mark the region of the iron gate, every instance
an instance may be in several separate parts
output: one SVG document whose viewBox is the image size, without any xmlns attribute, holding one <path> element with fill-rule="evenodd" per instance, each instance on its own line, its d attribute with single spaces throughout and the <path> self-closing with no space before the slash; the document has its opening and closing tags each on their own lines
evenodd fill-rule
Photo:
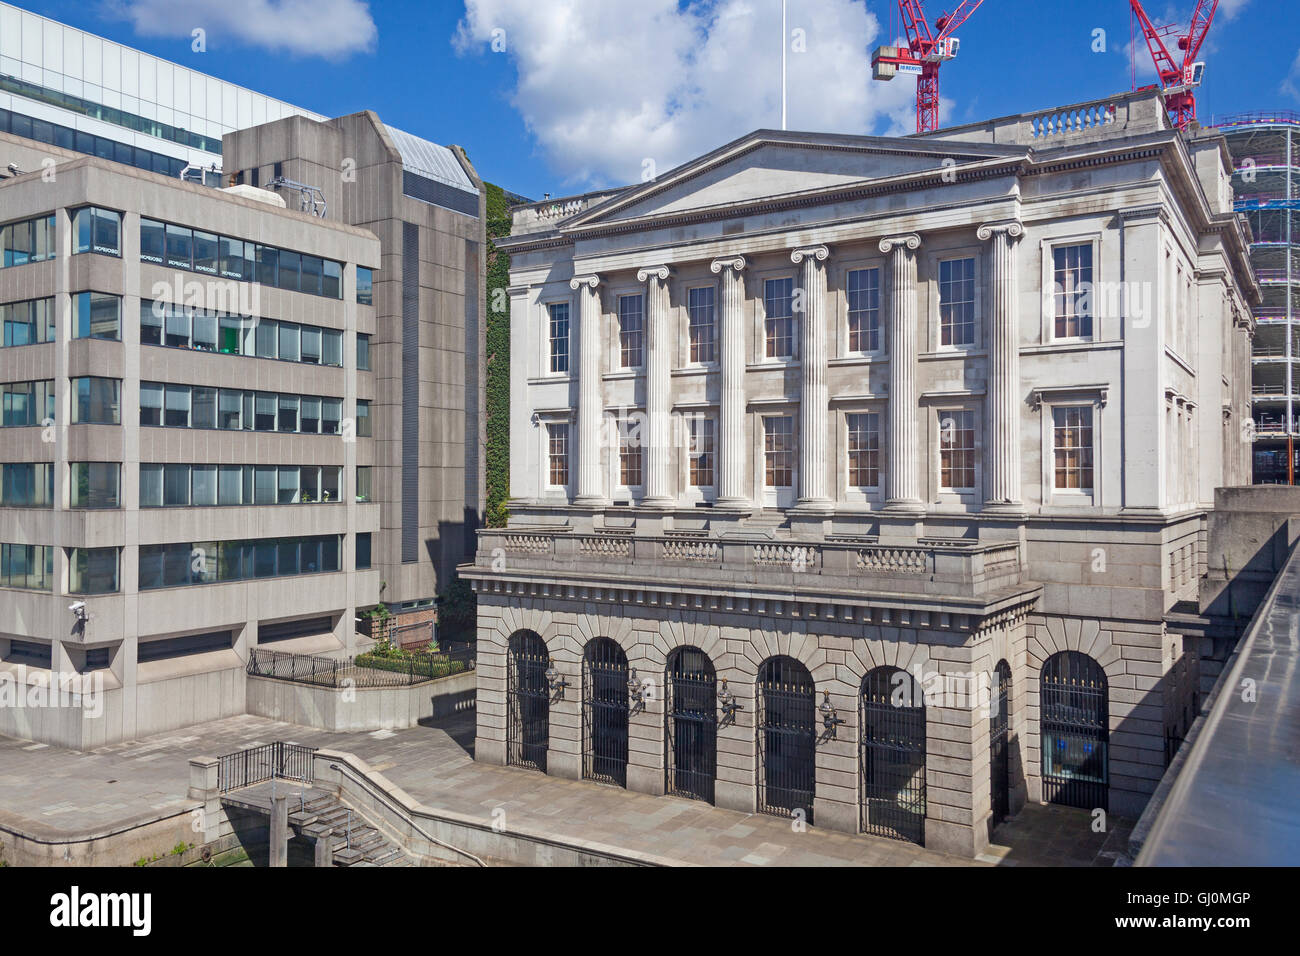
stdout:
<svg viewBox="0 0 1300 956">
<path fill-rule="evenodd" d="M 666 685 L 666 790 L 671 794 L 713 803 L 716 771 L 717 691 L 716 673 L 708 656 L 698 648 L 684 647 L 675 651 L 669 661 Z"/>
<path fill-rule="evenodd" d="M 1054 654 L 1044 663 L 1041 678 L 1041 730 L 1043 795 L 1045 802 L 1090 809 L 1108 809 L 1108 687 L 1103 669 L 1087 655 L 1073 650 Z"/>
<path fill-rule="evenodd" d="M 926 813 L 926 731 L 924 698 L 913 677 L 897 667 L 883 666 L 871 670 L 863 680 L 861 694 L 861 754 L 862 794 L 861 823 L 863 832 L 923 845 Z"/>
<path fill-rule="evenodd" d="M 992 822 L 995 826 L 1006 819 L 1010 811 L 1009 717 L 1009 699 L 1010 669 L 1006 661 L 1000 661 L 995 670 L 996 679 L 990 716 L 990 777 Z"/>
<path fill-rule="evenodd" d="M 614 640 L 602 637 L 588 641 L 583 659 L 583 778 L 613 783 L 625 787 L 627 774 L 629 705 L 628 683 L 629 669 L 626 654 Z"/>
<path fill-rule="evenodd" d="M 807 669 L 793 658 L 781 656 L 765 661 L 759 671 L 757 722 L 760 764 L 758 778 L 758 811 L 785 816 L 801 810 L 807 823 L 812 824 L 815 774 L 816 712 L 813 681 Z"/>
<path fill-rule="evenodd" d="M 546 771 L 549 736 L 549 690 L 545 674 L 550 663 L 545 644 L 535 632 L 518 632 L 510 638 L 508 658 L 507 764 Z"/>
</svg>

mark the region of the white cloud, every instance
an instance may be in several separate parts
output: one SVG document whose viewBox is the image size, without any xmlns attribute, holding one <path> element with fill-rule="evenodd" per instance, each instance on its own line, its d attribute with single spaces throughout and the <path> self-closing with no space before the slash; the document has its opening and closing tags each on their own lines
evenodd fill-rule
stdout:
<svg viewBox="0 0 1300 956">
<path fill-rule="evenodd" d="M 1300 52 L 1298 52 L 1296 57 L 1292 64 L 1289 72 L 1280 87 L 1281 91 L 1297 99 L 1300 99 Z"/>
<path fill-rule="evenodd" d="M 780 4 L 775 0 L 638 0 L 634 3 L 582 0 L 466 0 L 466 13 L 454 42 L 459 51 L 490 51 L 494 38 L 501 39 L 519 74 L 512 100 L 554 170 L 570 187 L 640 182 L 645 161 L 652 160 L 658 174 L 755 129 L 780 127 Z M 790 0 L 788 29 L 805 31 L 806 52 L 789 53 L 789 128 L 854 133 L 914 131 L 915 80 L 905 76 L 886 83 L 871 80 L 870 53 L 882 41 L 879 23 L 860 0 Z"/>
<path fill-rule="evenodd" d="M 229 42 L 300 55 L 337 59 L 373 49 L 377 38 L 377 30 L 368 5 L 360 0 L 156 0 L 108 0 L 105 6 L 110 14 L 129 21 L 137 33 L 144 36 L 191 36 L 194 29 L 204 29 L 209 50 L 222 43 Z"/>
</svg>

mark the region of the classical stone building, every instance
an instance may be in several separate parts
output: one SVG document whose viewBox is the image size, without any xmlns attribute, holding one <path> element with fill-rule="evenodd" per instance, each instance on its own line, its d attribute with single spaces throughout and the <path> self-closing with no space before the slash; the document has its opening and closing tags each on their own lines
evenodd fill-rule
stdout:
<svg viewBox="0 0 1300 956">
<path fill-rule="evenodd" d="M 1223 137 L 1172 131 L 1157 94 L 1142 93 L 898 139 L 760 130 L 642 185 L 515 209 L 512 254 L 511 526 L 482 534 L 472 568 L 479 613 L 478 759 L 799 817 L 813 825 L 911 839 L 948 852 L 978 853 L 997 821 L 1026 801 L 1058 801 L 1133 816 L 1147 801 L 1195 701 L 1194 663 L 1163 618 L 1178 603 L 1195 599 L 1214 488 L 1249 481 L 1249 346 L 1256 289 L 1233 204 Z"/>
</svg>

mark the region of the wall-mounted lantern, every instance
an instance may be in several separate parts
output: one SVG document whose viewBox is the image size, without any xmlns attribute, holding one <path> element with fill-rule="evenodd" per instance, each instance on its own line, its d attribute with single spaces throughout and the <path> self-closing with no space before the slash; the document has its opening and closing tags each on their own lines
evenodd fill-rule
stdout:
<svg viewBox="0 0 1300 956">
<path fill-rule="evenodd" d="M 552 695 L 554 699 L 563 699 L 564 689 L 569 686 L 569 682 L 561 676 L 555 667 L 552 658 L 548 657 L 548 666 L 544 674 L 545 679 Z"/>
<path fill-rule="evenodd" d="M 722 712 L 722 718 L 720 723 L 725 724 L 729 722 L 734 722 L 737 712 L 744 709 L 742 705 L 737 702 L 734 694 L 729 690 L 727 678 L 722 678 L 718 692 L 718 702 Z"/>
<path fill-rule="evenodd" d="M 644 708 L 646 701 L 646 690 L 639 678 L 636 668 L 632 667 L 629 671 L 629 677 L 627 683 L 630 711 L 635 712 Z"/>
</svg>

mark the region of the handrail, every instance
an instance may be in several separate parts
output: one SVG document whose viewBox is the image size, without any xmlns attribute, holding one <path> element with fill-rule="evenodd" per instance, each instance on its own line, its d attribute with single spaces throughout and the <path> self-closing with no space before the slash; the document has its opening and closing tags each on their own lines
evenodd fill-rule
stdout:
<svg viewBox="0 0 1300 956">
<path fill-rule="evenodd" d="M 473 854 L 445 842 L 429 834 L 416 824 L 409 811 L 400 805 L 364 775 L 349 766 L 331 762 L 330 769 L 348 773 L 399 812 L 412 829 L 431 843 L 460 854 L 474 861 L 478 866 L 486 868 L 487 864 L 480 858 Z"/>
</svg>

